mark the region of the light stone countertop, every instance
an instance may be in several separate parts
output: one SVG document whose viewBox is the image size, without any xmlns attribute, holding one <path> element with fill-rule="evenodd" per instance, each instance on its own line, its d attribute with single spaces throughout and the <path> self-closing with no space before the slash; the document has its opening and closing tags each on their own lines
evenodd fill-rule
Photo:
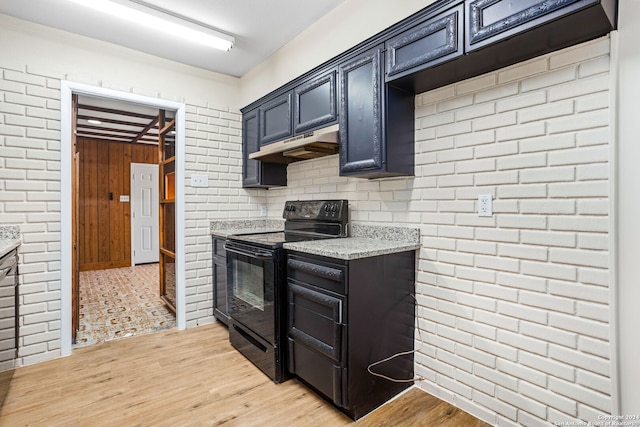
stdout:
<svg viewBox="0 0 640 427">
<path fill-rule="evenodd" d="M 420 230 L 416 228 L 361 224 L 356 223 L 350 225 L 350 237 L 321 240 L 285 243 L 284 248 L 289 250 L 347 260 L 357 259 L 420 249 Z M 284 221 L 277 219 L 246 219 L 244 220 L 223 220 L 211 221 L 210 230 L 213 236 L 224 238 L 234 235 L 275 232 L 284 231 Z"/>
<path fill-rule="evenodd" d="M 14 239 L 10 240 L 6 239 L 0 239 L 0 258 L 4 257 L 6 255 L 21 245 L 21 240 L 19 239 Z"/>
<path fill-rule="evenodd" d="M 18 226 L 0 226 L 0 257 L 4 256 L 21 245 L 21 238 L 20 231 Z"/>
<path fill-rule="evenodd" d="M 351 260 L 420 249 L 420 230 L 416 228 L 359 224 L 351 224 L 351 237 L 300 242 L 284 243 L 284 249 L 345 260 Z"/>
<path fill-rule="evenodd" d="M 420 249 L 420 245 L 412 242 L 408 242 L 384 240 L 362 237 L 349 237 L 341 238 L 290 243 L 284 243 L 284 249 L 291 250 L 311 254 L 346 260 L 351 260 Z"/>
<path fill-rule="evenodd" d="M 273 232 L 280 232 L 284 230 L 284 220 L 274 219 L 248 219 L 244 220 L 215 220 L 210 222 L 210 230 L 211 234 L 217 237 L 225 238 L 231 235 L 236 235 Z"/>
</svg>

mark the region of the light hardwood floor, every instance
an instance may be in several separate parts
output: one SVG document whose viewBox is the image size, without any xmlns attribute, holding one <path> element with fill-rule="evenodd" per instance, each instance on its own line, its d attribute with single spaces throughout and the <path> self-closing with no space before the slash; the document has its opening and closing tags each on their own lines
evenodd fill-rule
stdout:
<svg viewBox="0 0 640 427">
<path fill-rule="evenodd" d="M 100 344 L 75 350 L 72 356 L 0 373 L 0 426 L 159 426 L 340 426 L 352 424 L 367 426 L 488 426 L 471 416 L 420 390 L 414 388 L 355 423 L 294 379 L 276 385 L 229 345 L 225 327 L 217 323 L 181 331 L 174 329 Z"/>
</svg>

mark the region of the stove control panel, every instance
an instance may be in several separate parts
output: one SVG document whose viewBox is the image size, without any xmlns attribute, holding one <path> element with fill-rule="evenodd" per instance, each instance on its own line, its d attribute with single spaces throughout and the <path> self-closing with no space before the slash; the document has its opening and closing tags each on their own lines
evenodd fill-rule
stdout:
<svg viewBox="0 0 640 427">
<path fill-rule="evenodd" d="M 313 201 L 287 201 L 284 208 L 283 217 L 288 220 L 313 220 L 341 222 L 346 220 L 348 216 L 348 200 L 315 200 Z"/>
</svg>

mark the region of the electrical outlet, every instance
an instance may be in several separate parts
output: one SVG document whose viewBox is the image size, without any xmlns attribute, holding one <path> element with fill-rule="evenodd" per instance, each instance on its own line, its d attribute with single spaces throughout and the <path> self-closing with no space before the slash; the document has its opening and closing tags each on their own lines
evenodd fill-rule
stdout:
<svg viewBox="0 0 640 427">
<path fill-rule="evenodd" d="M 492 206 L 492 195 L 478 195 L 478 217 L 490 217 L 493 215 Z"/>
<path fill-rule="evenodd" d="M 208 176 L 206 175 L 197 175 L 195 174 L 191 176 L 191 186 L 194 187 L 208 187 Z"/>
<path fill-rule="evenodd" d="M 260 205 L 260 216 L 262 217 L 266 217 L 267 215 L 267 206 L 265 205 Z"/>
</svg>

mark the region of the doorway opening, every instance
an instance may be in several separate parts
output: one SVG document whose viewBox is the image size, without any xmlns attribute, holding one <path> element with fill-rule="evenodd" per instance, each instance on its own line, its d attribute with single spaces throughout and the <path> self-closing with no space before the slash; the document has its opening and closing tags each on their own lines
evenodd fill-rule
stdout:
<svg viewBox="0 0 640 427">
<path fill-rule="evenodd" d="M 167 168 L 166 153 L 170 153 L 170 162 L 173 166 L 175 158 L 175 125 L 174 112 L 142 105 L 83 95 L 73 95 L 74 117 L 74 136 L 72 143 L 75 159 L 73 176 L 77 178 L 74 188 L 74 243 L 77 272 L 72 292 L 73 308 L 73 340 L 76 347 L 146 333 L 175 326 L 175 274 L 166 274 L 166 255 L 160 253 L 160 242 L 175 242 L 175 215 L 160 215 L 161 205 L 174 204 L 174 169 L 170 177 L 162 176 L 166 182 L 159 183 L 159 171 Z M 170 254 L 175 258 L 175 250 L 172 245 Z M 164 194 L 160 198 L 161 186 Z"/>
<path fill-rule="evenodd" d="M 172 304 L 163 304 L 175 311 L 175 323 L 180 330 L 185 328 L 184 311 L 184 134 L 185 108 L 183 104 L 69 82 L 62 82 L 61 89 L 62 142 L 61 146 L 62 194 L 62 248 L 61 252 L 62 288 L 62 355 L 71 354 L 74 334 L 79 323 L 79 313 L 73 314 L 80 300 L 79 288 L 74 292 L 74 280 L 79 286 L 81 273 L 87 283 L 95 283 L 102 297 L 113 291 L 118 298 L 130 292 L 120 285 L 134 285 L 133 293 L 138 302 L 143 301 L 143 308 L 153 312 L 155 302 L 151 302 L 144 289 L 148 287 L 157 302 L 167 286 L 172 287 Z M 135 181 L 135 163 L 155 164 L 157 170 L 171 169 L 171 177 L 162 176 L 156 179 L 157 187 L 131 186 L 131 181 Z M 89 149 L 87 156 L 93 156 L 99 169 L 95 176 L 96 184 L 90 184 L 72 171 L 90 171 L 92 164 L 85 170 L 80 165 L 83 155 L 81 150 L 76 151 L 74 141 L 91 147 L 91 140 L 101 140 L 102 144 Z M 103 194 L 88 203 L 81 223 L 77 211 L 72 208 L 80 205 L 75 188 L 80 187 Z M 155 231 L 144 224 L 144 220 L 155 222 L 149 210 L 152 205 L 157 206 L 156 215 L 162 219 L 162 203 L 171 205 L 171 213 L 165 225 L 160 221 Z M 172 251 L 164 250 L 172 256 L 169 275 L 162 272 L 162 245 L 169 241 Z M 166 317 L 155 312 L 159 325 L 139 329 L 152 330 L 167 327 Z M 111 339 L 134 334 L 136 331 L 116 327 Z M 151 253 L 158 246 L 157 259 L 138 257 L 137 249 Z M 131 215 L 141 215 L 141 226 L 131 230 Z M 137 121 L 144 123 L 143 129 L 128 130 L 127 125 Z M 130 309 L 121 305 L 102 310 L 113 313 Z M 123 110 L 129 113 L 123 118 L 114 118 L 110 113 Z M 73 134 L 74 124 L 82 120 L 84 125 Z M 81 233 L 87 234 L 82 244 L 87 246 L 79 247 Z M 130 208 L 137 203 L 143 205 L 137 210 Z M 128 313 L 125 320 L 133 320 L 133 313 Z M 166 190 L 170 185 L 171 197 L 167 196 Z M 146 174 L 137 170 L 139 177 Z M 163 153 L 171 153 L 168 159 Z M 88 119 L 100 121 L 90 123 Z M 139 194 L 132 193 L 137 188 Z"/>
</svg>

